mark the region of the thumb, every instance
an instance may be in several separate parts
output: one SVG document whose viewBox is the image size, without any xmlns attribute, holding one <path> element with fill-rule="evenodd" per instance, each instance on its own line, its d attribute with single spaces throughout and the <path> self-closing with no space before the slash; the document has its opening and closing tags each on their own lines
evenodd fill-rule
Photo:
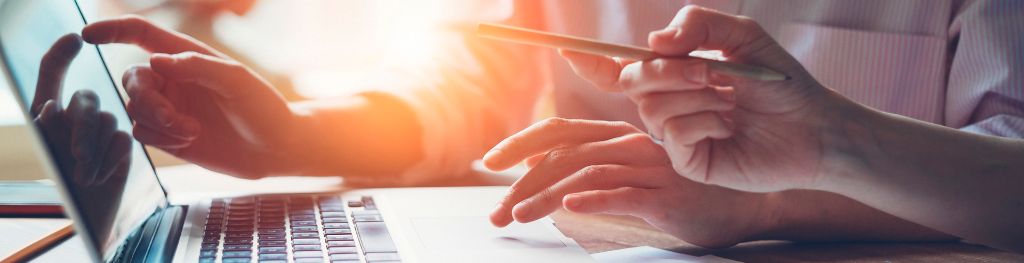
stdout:
<svg viewBox="0 0 1024 263">
<path fill-rule="evenodd" d="M 601 90 L 614 92 L 621 91 L 618 85 L 619 77 L 624 66 L 635 61 L 623 60 L 606 56 L 596 55 L 583 53 L 567 50 L 559 50 L 559 54 L 570 63 L 571 67 L 576 74 L 594 85 Z"/>
</svg>

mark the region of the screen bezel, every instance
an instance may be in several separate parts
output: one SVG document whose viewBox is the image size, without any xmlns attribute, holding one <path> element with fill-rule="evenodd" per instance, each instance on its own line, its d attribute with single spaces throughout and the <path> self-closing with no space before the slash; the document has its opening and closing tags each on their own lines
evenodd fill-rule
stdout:
<svg viewBox="0 0 1024 263">
<path fill-rule="evenodd" d="M 56 185 L 65 209 L 65 213 L 71 218 L 76 231 L 88 238 L 82 238 L 89 250 L 90 255 L 94 261 L 109 262 L 119 249 L 113 249 L 105 252 L 102 245 L 95 242 L 95 236 L 86 224 L 72 191 L 57 168 L 57 164 L 43 138 L 38 126 L 33 124 L 33 120 L 28 112 L 28 106 L 23 99 L 26 95 L 18 87 L 19 83 L 11 70 L 11 63 L 3 46 L 3 40 L 0 38 L 0 58 L 3 75 L 8 81 L 11 92 L 22 113 L 25 126 L 29 128 L 29 139 L 33 140 L 32 146 L 37 158 L 41 164 L 43 171 Z M 118 96 L 121 107 L 126 107 L 123 88 L 118 85 L 111 74 L 105 58 L 98 45 L 83 43 L 88 46 L 83 47 L 83 51 L 87 51 L 90 45 L 100 59 L 102 68 Z M 139 164 L 148 164 L 162 193 L 161 204 L 153 209 L 155 214 L 163 208 L 169 206 L 166 189 L 157 173 L 156 168 L 147 149 L 142 146 L 142 151 L 145 157 L 145 162 Z M 82 22 L 83 26 L 89 24 L 77 0 L 66 4 L 73 4 L 78 16 Z M 138 232 L 145 220 L 135 223 L 139 224 L 133 228 L 132 233 Z M 0 1 L 1 7 L 9 1 Z M 134 119 L 128 115 L 128 120 L 134 123 Z M 122 247 L 126 239 L 122 243 L 114 247 Z"/>
</svg>

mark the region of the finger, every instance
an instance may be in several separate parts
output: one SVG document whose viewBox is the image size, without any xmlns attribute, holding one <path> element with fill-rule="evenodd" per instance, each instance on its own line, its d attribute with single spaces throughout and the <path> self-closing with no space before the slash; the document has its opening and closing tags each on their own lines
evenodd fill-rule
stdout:
<svg viewBox="0 0 1024 263">
<path fill-rule="evenodd" d="M 587 120 L 572 120 L 557 118 L 550 118 L 537 123 L 507 138 L 500 142 L 484 155 L 483 162 L 489 169 L 497 171 L 506 169 L 528 157 L 544 153 L 558 147 L 606 140 L 627 134 L 640 132 L 636 128 L 628 124 L 620 122 L 595 121 Z"/>
<path fill-rule="evenodd" d="M 599 89 L 607 91 L 619 91 L 618 79 L 623 66 L 633 62 L 618 59 L 606 56 L 595 55 L 560 49 L 559 54 L 568 61 L 571 67 L 576 74 L 588 81 Z"/>
<path fill-rule="evenodd" d="M 167 150 L 179 149 L 187 147 L 196 139 L 194 138 L 190 138 L 175 136 L 144 126 L 138 124 L 134 126 L 132 134 L 139 142 L 148 145 Z"/>
<path fill-rule="evenodd" d="M 144 18 L 133 15 L 123 16 L 123 17 L 95 22 L 85 26 L 82 31 L 82 36 L 86 42 L 94 44 L 122 43 L 136 45 L 150 52 L 157 53 L 168 53 L 172 54 L 190 51 L 215 56 L 224 56 L 210 47 L 195 39 L 186 35 L 169 30 L 154 24 Z"/>
<path fill-rule="evenodd" d="M 128 112 L 138 124 L 163 133 L 167 135 L 185 139 L 198 137 L 199 125 L 197 120 L 176 112 L 174 106 L 160 91 L 164 84 L 163 79 L 148 67 L 142 66 L 136 66 L 127 70 L 122 80 L 130 99 L 127 106 Z"/>
<path fill-rule="evenodd" d="M 155 54 L 150 57 L 150 64 L 153 71 L 167 80 L 188 83 L 194 83 L 211 90 L 221 97 L 229 99 L 243 96 L 251 92 L 254 87 L 265 86 L 265 83 L 249 83 L 255 80 L 260 80 L 249 69 L 237 62 L 194 52 L 185 52 L 172 55 L 162 54 Z"/>
<path fill-rule="evenodd" d="M 99 129 L 99 112 L 100 102 L 96 94 L 89 90 L 78 90 L 72 97 L 67 109 L 66 108 L 68 121 L 71 125 L 71 144 L 72 154 L 79 162 L 87 162 L 93 158 L 93 151 L 96 146 L 95 138 L 96 134 Z"/>
<path fill-rule="evenodd" d="M 543 160 L 546 156 L 546 154 L 539 154 L 531 157 L 526 160 L 526 165 L 527 167 L 532 169 L 533 168 Z"/>
<path fill-rule="evenodd" d="M 563 206 L 568 210 L 572 212 L 589 214 L 596 213 L 600 213 L 620 215 L 629 215 L 641 217 L 647 214 L 653 209 L 667 209 L 663 207 L 657 207 L 658 198 L 653 189 L 645 189 L 629 187 L 623 187 L 618 189 L 606 190 L 596 190 L 570 194 L 564 197 L 563 202 Z"/>
<path fill-rule="evenodd" d="M 699 48 L 711 50 L 721 50 L 726 57 L 736 53 L 740 47 L 751 48 L 751 43 L 767 36 L 757 23 L 748 18 L 721 13 L 716 10 L 690 5 L 681 9 L 665 29 L 651 33 L 648 40 L 651 48 L 658 53 L 668 55 L 685 55 Z"/>
<path fill-rule="evenodd" d="M 491 216 L 492 223 L 498 226 L 505 226 L 513 220 L 512 211 L 515 205 L 545 189 L 573 173 L 585 167 L 597 164 L 614 164 L 648 166 L 669 164 L 669 160 L 665 155 L 663 149 L 652 141 L 644 134 L 637 133 L 605 141 L 584 144 L 572 147 L 561 148 L 548 153 L 546 158 L 513 184 Z"/>
<path fill-rule="evenodd" d="M 619 84 L 623 92 L 635 100 L 639 97 L 649 93 L 703 89 L 709 85 L 717 85 L 721 83 L 709 83 L 707 75 L 708 70 L 706 62 L 696 59 L 655 59 L 627 65 L 623 70 L 619 79 Z"/>
<path fill-rule="evenodd" d="M 50 130 L 54 129 L 59 122 L 62 121 L 61 118 L 62 111 L 54 100 L 47 100 L 43 105 L 39 113 L 34 120 L 36 123 L 42 127 L 45 127 L 44 130 Z"/>
<path fill-rule="evenodd" d="M 707 182 L 708 168 L 710 160 L 710 151 L 711 139 L 724 139 L 732 135 L 732 131 L 728 128 L 728 124 L 718 114 L 711 112 L 700 113 L 672 118 L 665 122 L 664 132 L 665 136 L 664 143 L 672 162 L 672 166 L 679 174 L 698 182 Z"/>
<path fill-rule="evenodd" d="M 646 126 L 648 131 L 656 138 L 664 138 L 663 133 L 663 123 L 674 116 L 688 115 L 705 111 L 709 111 L 718 112 L 731 110 L 735 108 L 735 103 L 722 98 L 718 91 L 712 88 L 705 88 L 697 90 L 655 93 L 648 94 L 640 98 L 637 103 L 639 113 Z"/>
<path fill-rule="evenodd" d="M 116 131 L 113 135 L 111 141 L 110 146 L 106 155 L 104 165 L 101 167 L 105 167 L 101 171 L 102 176 L 98 177 L 97 185 L 103 184 L 109 181 L 116 176 L 120 172 L 127 167 L 122 168 L 122 166 L 130 165 L 130 151 L 132 142 L 130 136 L 124 132 Z"/>
<path fill-rule="evenodd" d="M 517 222 L 525 223 L 534 221 L 551 213 L 561 206 L 564 196 L 568 194 L 593 190 L 609 190 L 623 187 L 644 188 L 653 189 L 666 185 L 665 180 L 666 176 L 677 176 L 671 168 L 664 166 L 659 166 L 647 168 L 641 168 L 619 165 L 596 165 L 584 168 L 563 180 L 516 205 L 513 209 L 513 216 Z"/>
<path fill-rule="evenodd" d="M 116 128 L 117 122 L 113 115 L 107 112 L 99 112 L 98 121 L 99 119 L 98 128 L 94 139 L 96 142 L 95 147 L 92 151 L 93 158 L 89 161 L 91 168 L 97 170 L 93 175 L 97 177 L 94 182 L 96 184 L 102 184 L 108 175 L 117 163 L 117 160 L 109 160 L 109 155 L 111 144 L 116 133 L 118 132 Z"/>
<path fill-rule="evenodd" d="M 708 112 L 706 111 L 688 115 L 675 116 L 669 119 L 664 123 L 664 132 L 666 141 L 670 139 L 675 144 L 688 145 L 692 145 L 704 139 L 724 139 L 732 136 L 732 130 L 724 119 L 714 112 Z"/>
<path fill-rule="evenodd" d="M 30 109 L 33 117 L 37 116 L 40 112 L 43 104 L 50 100 L 55 101 L 58 105 L 62 105 L 61 90 L 63 82 L 68 68 L 74 58 L 76 57 L 82 46 L 81 38 L 76 34 L 67 34 L 58 39 L 43 56 L 40 65 L 35 94 Z"/>
</svg>

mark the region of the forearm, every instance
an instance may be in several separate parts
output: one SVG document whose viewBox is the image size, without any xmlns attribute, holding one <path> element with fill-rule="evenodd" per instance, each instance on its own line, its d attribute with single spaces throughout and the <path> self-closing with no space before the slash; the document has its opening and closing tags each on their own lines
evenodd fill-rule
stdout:
<svg viewBox="0 0 1024 263">
<path fill-rule="evenodd" d="M 1024 141 L 972 134 L 895 115 L 883 113 L 858 105 L 836 95 L 830 126 L 836 128 L 825 132 L 826 156 L 819 189 L 837 192 L 881 210 L 937 230 L 955 235 L 971 241 L 1017 251 L 1024 251 L 1024 196 L 1019 192 L 1024 183 Z"/>
<path fill-rule="evenodd" d="M 297 174 L 310 175 L 342 175 L 350 177 L 361 177 L 396 176 L 423 159 L 421 126 L 410 107 L 397 99 L 385 94 L 375 93 L 367 93 L 345 98 L 320 101 L 312 101 L 293 104 L 296 111 L 305 116 L 304 127 L 298 136 L 304 137 L 294 156 L 305 156 L 296 160 L 295 167 Z"/>
<path fill-rule="evenodd" d="M 767 216 L 769 220 L 767 230 L 752 238 L 758 240 L 826 241 L 951 241 L 957 238 L 902 219 L 878 210 L 846 197 L 834 193 L 811 190 L 791 190 L 780 192 L 770 193 L 765 196 L 770 207 L 774 207 L 772 214 Z"/>
</svg>

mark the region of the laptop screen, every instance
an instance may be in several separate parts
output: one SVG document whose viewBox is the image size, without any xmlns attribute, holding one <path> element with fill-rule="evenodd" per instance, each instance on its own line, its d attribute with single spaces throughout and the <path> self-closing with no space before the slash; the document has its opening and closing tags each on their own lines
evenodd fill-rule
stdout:
<svg viewBox="0 0 1024 263">
<path fill-rule="evenodd" d="M 119 91 L 115 85 L 96 46 L 83 43 L 78 35 L 85 23 L 82 15 L 75 1 L 0 0 L 0 49 L 22 104 L 45 143 L 73 205 L 66 210 L 86 227 L 87 243 L 96 247 L 104 259 L 110 259 L 127 236 L 154 212 L 165 201 L 165 196 L 142 144 L 132 138 L 132 123 L 127 114 Z"/>
</svg>

